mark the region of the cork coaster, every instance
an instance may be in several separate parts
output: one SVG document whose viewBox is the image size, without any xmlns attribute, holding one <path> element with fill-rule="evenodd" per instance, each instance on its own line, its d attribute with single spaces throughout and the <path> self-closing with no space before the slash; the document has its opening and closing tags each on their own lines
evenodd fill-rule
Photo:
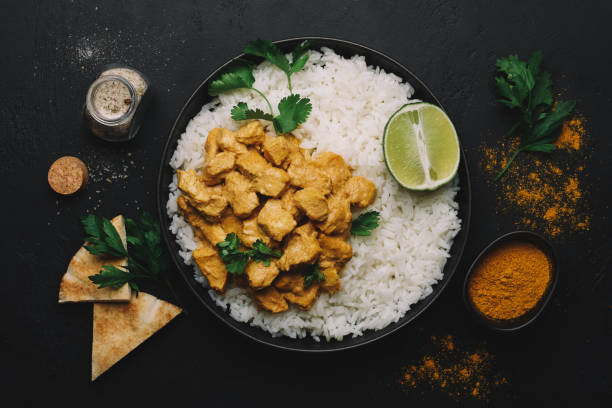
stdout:
<svg viewBox="0 0 612 408">
<path fill-rule="evenodd" d="M 73 194 L 82 189 L 88 184 L 88 171 L 86 165 L 78 158 L 71 156 L 65 156 L 56 160 L 51 166 L 48 172 L 48 182 L 51 188 L 56 192 L 60 194 L 67 195 Z"/>
</svg>

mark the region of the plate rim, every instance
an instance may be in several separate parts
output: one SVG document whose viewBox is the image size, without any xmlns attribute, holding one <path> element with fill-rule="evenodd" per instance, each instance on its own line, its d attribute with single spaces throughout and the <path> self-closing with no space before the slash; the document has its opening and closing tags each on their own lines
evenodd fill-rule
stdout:
<svg viewBox="0 0 612 408">
<path fill-rule="evenodd" d="M 461 162 L 456 176 L 461 177 L 462 166 L 465 173 L 465 180 L 460 177 L 460 189 L 466 191 L 467 197 L 467 207 L 464 219 L 461 219 L 461 229 L 458 234 L 465 233 L 465 239 L 458 243 L 456 264 L 445 275 L 450 275 L 448 279 L 439 281 L 431 294 L 415 303 L 428 302 L 409 319 L 400 323 L 403 318 L 386 326 L 376 335 L 357 343 L 342 345 L 343 340 L 350 335 L 345 336 L 342 341 L 335 341 L 340 345 L 332 348 L 310 349 L 278 344 L 268 340 L 277 338 L 260 328 L 256 328 L 267 335 L 267 339 L 258 338 L 237 325 L 233 325 L 229 320 L 242 325 L 250 325 L 246 322 L 240 322 L 236 320 L 226 311 L 215 305 L 209 305 L 201 296 L 196 289 L 195 284 L 200 285 L 191 274 L 187 274 L 182 268 L 188 267 L 171 250 L 170 235 L 175 236 L 169 229 L 169 219 L 166 212 L 167 197 L 162 196 L 164 172 L 168 169 L 169 151 L 176 141 L 172 137 L 177 131 L 178 125 L 191 101 L 199 95 L 205 85 L 221 71 L 234 61 L 244 57 L 245 53 L 240 53 L 215 69 L 201 81 L 185 102 L 177 114 L 166 140 L 162 152 L 156 185 L 156 205 L 164 242 L 174 265 L 193 294 L 204 307 L 225 324 L 239 333 L 261 344 L 277 349 L 307 353 L 328 353 L 352 349 L 370 344 L 396 332 L 410 323 L 427 310 L 445 289 L 460 265 L 469 236 L 472 206 L 471 185 L 469 169 L 462 143 L 459 137 L 459 143 L 461 154 Z M 300 41 L 311 40 L 315 42 L 331 42 L 361 49 L 370 54 L 374 54 L 394 65 L 412 78 L 409 83 L 414 88 L 413 83 L 418 83 L 433 99 L 436 105 L 446 112 L 444 107 L 423 81 L 401 63 L 386 54 L 359 43 L 338 38 L 319 36 L 301 36 L 272 41 L 276 45 Z M 396 74 L 404 81 L 409 82 L 403 76 Z M 298 341 L 302 338 L 291 338 L 291 340 Z M 322 345 L 327 341 L 321 340 Z M 451 248 L 455 244 L 454 239 Z M 366 55 L 360 54 L 367 59 Z M 395 326 L 388 330 L 391 325 Z"/>
</svg>

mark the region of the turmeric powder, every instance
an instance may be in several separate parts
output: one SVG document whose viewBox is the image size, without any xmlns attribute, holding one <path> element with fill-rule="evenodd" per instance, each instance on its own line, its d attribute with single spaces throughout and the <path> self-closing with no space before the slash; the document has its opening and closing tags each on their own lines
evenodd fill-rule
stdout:
<svg viewBox="0 0 612 408">
<path fill-rule="evenodd" d="M 451 335 L 440 337 L 432 336 L 428 344 L 433 350 L 409 366 L 403 367 L 399 381 L 403 385 L 414 388 L 429 385 L 431 388 L 456 398 L 466 398 L 487 399 L 494 388 L 507 383 L 507 379 L 494 370 L 493 364 L 494 356 L 484 350 L 482 345 L 476 349 L 464 350 L 457 344 Z"/>
<path fill-rule="evenodd" d="M 579 115 L 564 122 L 560 135 L 555 143 L 559 150 L 552 155 L 539 159 L 535 152 L 536 160 L 517 158 L 519 163 L 508 170 L 500 181 L 493 181 L 493 177 L 505 164 L 508 155 L 516 149 L 518 143 L 516 139 L 502 141 L 493 146 L 481 145 L 482 156 L 481 169 L 486 173 L 489 186 L 497 192 L 497 213 L 515 213 L 515 226 L 538 230 L 551 237 L 556 237 L 565 233 L 584 231 L 590 229 L 590 220 L 588 202 L 585 198 L 588 193 L 584 188 L 585 165 L 588 155 L 586 139 L 585 119 Z"/>
<path fill-rule="evenodd" d="M 532 243 L 516 241 L 503 244 L 493 250 L 482 259 L 473 272 L 468 285 L 468 292 L 470 299 L 475 307 L 488 318 L 502 320 L 517 318 L 523 315 L 533 308 L 544 294 L 550 281 L 551 269 L 551 262 L 545 253 Z"/>
<path fill-rule="evenodd" d="M 581 146 L 582 141 L 582 137 L 585 132 L 584 126 L 582 118 L 577 117 L 564 122 L 562 126 L 562 130 L 560 135 L 554 144 L 560 149 L 575 150 L 579 150 Z"/>
</svg>

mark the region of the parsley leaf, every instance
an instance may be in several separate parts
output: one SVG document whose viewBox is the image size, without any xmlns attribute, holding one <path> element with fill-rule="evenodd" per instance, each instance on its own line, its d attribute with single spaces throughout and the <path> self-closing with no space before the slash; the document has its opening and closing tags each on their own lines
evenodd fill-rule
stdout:
<svg viewBox="0 0 612 408">
<path fill-rule="evenodd" d="M 291 69 L 291 65 L 285 55 L 280 51 L 276 45 L 269 41 L 261 39 L 258 39 L 247 44 L 244 49 L 244 53 L 265 58 L 286 73 Z"/>
<path fill-rule="evenodd" d="M 537 142 L 550 143 L 555 141 L 558 135 L 550 135 L 551 132 L 560 127 L 563 121 L 574 109 L 576 102 L 574 101 L 560 101 L 556 104 L 555 109 L 541 117 L 533 128 L 531 133 L 526 137 L 524 138 L 526 143 L 532 143 Z"/>
<path fill-rule="evenodd" d="M 169 257 L 162 242 L 160 226 L 150 213 L 145 212 L 136 220 L 126 218 L 127 238 L 128 242 L 131 246 L 128 258 L 128 263 L 131 270 L 136 270 L 145 274 L 159 275 L 163 271 L 168 269 L 169 265 Z"/>
<path fill-rule="evenodd" d="M 312 45 L 312 41 L 306 40 L 301 43 L 293 50 L 292 55 L 291 70 L 291 74 L 300 71 L 305 65 L 309 58 L 310 54 L 308 52 L 308 48 Z"/>
<path fill-rule="evenodd" d="M 81 217 L 81 222 L 84 228 L 86 235 L 84 247 L 93 255 L 104 255 L 114 257 L 124 257 L 128 255 L 119 234 L 109 220 L 102 217 L 91 214 L 86 216 Z"/>
<path fill-rule="evenodd" d="M 351 234 L 361 236 L 371 236 L 371 231 L 379 226 L 380 216 L 379 212 L 374 210 L 370 210 L 363 213 L 359 215 L 356 219 L 352 221 L 351 228 Z"/>
<path fill-rule="evenodd" d="M 300 98 L 300 95 L 294 94 L 282 99 L 278 105 L 279 115 L 275 116 L 265 113 L 259 109 L 254 110 L 250 109 L 246 103 L 240 102 L 232 108 L 231 115 L 234 120 L 245 120 L 262 119 L 272 121 L 276 132 L 280 134 L 284 133 L 288 133 L 296 129 L 298 125 L 306 121 L 312 109 L 312 106 L 308 98 Z"/>
<path fill-rule="evenodd" d="M 124 271 L 112 265 L 104 265 L 99 273 L 95 275 L 89 276 L 89 279 L 100 288 L 109 287 L 113 287 L 114 289 L 118 289 L 126 283 L 131 282 L 135 277 L 135 275 Z M 126 269 L 128 268 L 122 267 Z"/>
<path fill-rule="evenodd" d="M 231 274 L 243 274 L 248 262 L 249 257 L 247 252 L 241 251 L 239 247 L 241 243 L 237 233 L 231 233 L 226 235 L 225 240 L 217 243 L 216 245 L 218 249 L 219 256 L 226 265 L 227 271 Z"/>
<path fill-rule="evenodd" d="M 306 121 L 312 109 L 312 106 L 308 98 L 300 98 L 299 94 L 293 94 L 280 100 L 278 105 L 279 115 L 275 117 L 273 121 L 275 129 L 278 133 L 288 133 L 295 129 L 300 124 Z"/>
<path fill-rule="evenodd" d="M 559 135 L 551 135 L 555 130 L 559 128 L 565 118 L 570 115 L 575 106 L 575 101 L 559 101 L 553 106 L 552 80 L 550 73 L 540 71 L 542 59 L 542 51 L 535 51 L 527 62 L 519 60 L 518 55 L 510 55 L 506 58 L 498 59 L 496 63 L 499 72 L 504 75 L 495 77 L 495 84 L 499 97 L 498 101 L 509 108 L 521 111 L 521 118 L 510 130 L 505 136 L 509 136 L 521 128 L 521 138 L 519 147 L 511 156 L 495 179 L 499 179 L 507 169 L 519 153 L 523 151 L 550 153 L 558 148 L 553 143 Z"/>
<path fill-rule="evenodd" d="M 267 104 L 271 115 L 273 112 L 272 107 L 266 96 L 259 90 L 253 87 L 255 80 L 252 71 L 253 68 L 251 64 L 241 60 L 237 60 L 227 66 L 228 67 L 221 73 L 219 77 L 211 82 L 208 89 L 209 96 L 217 96 L 221 93 L 237 89 L 245 88 L 256 92 L 264 99 Z"/>
<path fill-rule="evenodd" d="M 271 261 L 270 258 L 281 258 L 281 253 L 272 249 L 264 243 L 261 239 L 257 239 L 253 245 L 253 249 L 248 252 L 249 257 L 255 261 L 262 262 L 265 266 L 269 266 Z"/>
<path fill-rule="evenodd" d="M 261 239 L 256 240 L 252 249 L 245 251 L 240 250 L 241 241 L 236 233 L 231 233 L 226 235 L 225 240 L 217 243 L 216 245 L 218 249 L 219 255 L 222 260 L 226 265 L 228 272 L 232 274 L 243 274 L 246 267 L 250 259 L 264 263 L 264 265 L 269 266 L 271 257 L 280 258 L 281 254 L 267 246 Z"/>
<path fill-rule="evenodd" d="M 309 57 L 308 48 L 311 44 L 311 42 L 307 40 L 299 44 L 292 52 L 292 61 L 290 62 L 287 58 L 278 48 L 275 44 L 266 40 L 258 39 L 251 42 L 244 48 L 244 53 L 257 56 L 262 57 L 269 61 L 283 71 L 287 76 L 289 91 L 292 93 L 291 75 L 296 72 L 300 71 L 305 65 Z"/>
<path fill-rule="evenodd" d="M 231 113 L 231 118 L 237 121 L 244 120 L 265 119 L 263 120 L 273 121 L 273 115 L 264 113 L 262 110 L 258 109 L 253 110 L 249 109 L 247 104 L 243 102 L 239 102 L 237 105 L 232 108 Z"/>
<path fill-rule="evenodd" d="M 321 282 L 325 280 L 324 274 L 320 271 L 320 267 L 318 263 L 315 264 L 304 269 L 301 272 L 304 278 L 304 287 L 308 287 L 315 282 Z"/>
<path fill-rule="evenodd" d="M 255 81 L 252 71 L 252 68 L 248 63 L 238 60 L 229 65 L 219 77 L 210 83 L 208 90 L 209 95 L 213 96 L 217 96 L 221 93 L 236 89 L 246 88 L 251 89 Z"/>
<path fill-rule="evenodd" d="M 150 213 L 144 211 L 137 220 L 125 218 L 127 236 L 128 250 L 126 251 L 119 235 L 109 220 L 97 215 L 87 215 L 81 219 L 87 236 L 85 248 L 94 255 L 102 255 L 118 257 L 127 257 L 127 267 L 118 268 L 112 265 L 104 265 L 98 274 L 89 276 L 90 280 L 101 288 L 110 286 L 116 289 L 120 288 L 123 284 L 128 283 L 132 289 L 138 292 L 139 288 L 134 279 L 147 279 L 166 284 L 178 302 L 178 297 L 167 276 L 161 274 L 169 268 L 169 258 L 165 246 L 162 242 L 160 225 Z"/>
</svg>

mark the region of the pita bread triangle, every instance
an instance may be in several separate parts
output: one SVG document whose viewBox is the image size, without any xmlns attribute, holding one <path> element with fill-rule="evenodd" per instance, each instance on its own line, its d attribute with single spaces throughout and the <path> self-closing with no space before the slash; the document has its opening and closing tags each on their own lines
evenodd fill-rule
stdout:
<svg viewBox="0 0 612 408">
<path fill-rule="evenodd" d="M 133 293 L 129 303 L 94 303 L 93 320 L 92 365 L 92 373 L 91 380 L 93 381 L 117 362 L 182 312 L 181 308 L 143 292 Z"/>
<path fill-rule="evenodd" d="M 124 284 L 121 288 L 117 289 L 110 287 L 100 289 L 87 277 L 97 274 L 101 270 L 103 265 L 127 266 L 127 258 L 111 259 L 90 254 L 84 247 L 81 247 L 73 257 L 70 262 L 67 271 L 63 276 L 60 284 L 59 295 L 59 303 L 72 302 L 127 302 L 130 300 L 131 290 L 128 284 Z M 122 215 L 118 215 L 110 221 L 119 233 L 125 247 L 127 248 L 125 223 Z"/>
</svg>

